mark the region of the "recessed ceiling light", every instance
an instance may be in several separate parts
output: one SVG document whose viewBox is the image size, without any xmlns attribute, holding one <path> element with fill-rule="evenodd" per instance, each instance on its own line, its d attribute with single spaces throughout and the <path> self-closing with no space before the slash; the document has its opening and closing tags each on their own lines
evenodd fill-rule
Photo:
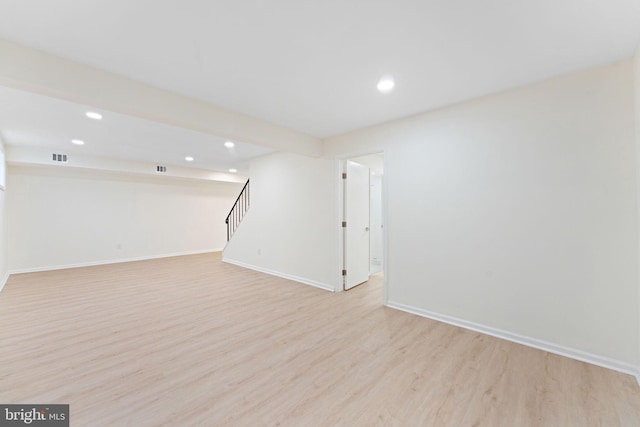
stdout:
<svg viewBox="0 0 640 427">
<path fill-rule="evenodd" d="M 226 141 L 224 144 L 225 147 L 229 148 L 233 148 L 235 146 L 234 142 L 230 141 Z"/>
<path fill-rule="evenodd" d="M 99 120 L 103 119 L 102 118 L 102 115 L 98 113 L 94 112 L 88 112 L 87 111 L 86 116 L 92 119 Z"/>
<path fill-rule="evenodd" d="M 76 139 L 73 139 L 71 142 L 76 145 L 84 145 L 85 143 L 84 141 Z"/>
<path fill-rule="evenodd" d="M 230 173 L 236 173 L 237 171 L 237 169 L 233 168 L 232 168 L 228 170 Z"/>
<path fill-rule="evenodd" d="M 378 90 L 383 93 L 387 93 L 391 92 L 394 87 L 395 83 L 391 77 L 384 77 L 378 82 L 377 87 Z"/>
<path fill-rule="evenodd" d="M 190 162 L 194 161 L 194 157 L 190 156 L 186 156 L 185 159 L 186 161 Z"/>
</svg>

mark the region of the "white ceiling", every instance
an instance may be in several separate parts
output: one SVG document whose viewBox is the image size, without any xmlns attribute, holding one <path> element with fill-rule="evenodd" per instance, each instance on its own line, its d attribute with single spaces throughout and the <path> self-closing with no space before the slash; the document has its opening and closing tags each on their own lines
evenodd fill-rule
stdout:
<svg viewBox="0 0 640 427">
<path fill-rule="evenodd" d="M 0 37 L 207 102 L 321 138 L 327 137 L 558 75 L 629 58 L 640 43 L 640 0 L 386 0 L 237 0 L 233 1 L 211 0 L 0 0 Z M 73 113 L 73 106 L 45 105 L 49 101 L 28 99 L 21 112 L 3 107 L 0 125 L 9 145 L 21 140 L 44 144 L 43 134 L 51 134 L 62 144 L 73 134 L 86 133 L 99 142 L 81 148 L 105 155 L 124 154 L 148 158 L 150 152 L 159 163 L 198 149 L 197 158 L 209 157 L 212 166 L 220 161 L 216 138 L 120 116 L 108 117 L 103 123 L 71 122 L 62 114 Z M 374 90 L 379 77 L 392 74 L 397 84 L 392 94 L 384 95 Z M 256 147 L 246 147 L 238 159 L 252 156 Z M 97 126 L 104 126 L 108 131 L 92 134 Z M 5 91 L 2 96 L 19 96 Z"/>
<path fill-rule="evenodd" d="M 267 148 L 236 141 L 233 148 L 224 147 L 225 139 L 194 131 L 175 127 L 111 112 L 106 112 L 91 107 L 0 86 L 0 122 L 3 137 L 10 146 L 34 147 L 46 150 L 48 156 L 54 152 L 63 154 L 102 157 L 154 163 L 158 165 L 169 165 L 224 172 L 231 168 L 237 169 L 239 173 L 248 174 L 248 160 L 272 152 Z M 103 114 L 102 120 L 93 120 L 86 117 L 87 110 Z M 86 142 L 82 147 L 71 143 L 73 138 Z M 195 157 L 193 162 L 184 161 L 186 156 Z"/>
</svg>

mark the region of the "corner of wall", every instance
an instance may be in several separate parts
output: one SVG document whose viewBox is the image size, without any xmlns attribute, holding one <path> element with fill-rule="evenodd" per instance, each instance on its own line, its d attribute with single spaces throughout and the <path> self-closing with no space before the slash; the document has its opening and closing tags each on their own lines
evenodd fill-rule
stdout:
<svg viewBox="0 0 640 427">
<path fill-rule="evenodd" d="M 7 281 L 9 276 L 8 269 L 8 245 L 6 219 L 6 196 L 5 192 L 6 172 L 6 162 L 4 154 L 4 142 L 0 134 L 0 291 L 2 290 Z"/>
<path fill-rule="evenodd" d="M 333 215 L 337 213 L 337 198 L 335 182 L 335 164 L 334 160 L 313 158 L 292 153 L 275 153 L 253 160 L 250 165 L 251 175 L 251 206 L 223 253 L 223 260 L 248 268 L 329 290 L 335 290 L 338 269 L 336 219 Z"/>
<path fill-rule="evenodd" d="M 639 195 L 640 187 L 640 45 L 636 51 L 634 57 L 634 89 L 635 137 L 636 159 L 636 179 L 637 215 L 639 227 L 638 228 L 638 244 L 637 265 L 638 297 L 637 311 L 638 321 L 638 353 L 637 362 L 638 368 L 636 378 L 640 386 L 640 193 Z"/>
<path fill-rule="evenodd" d="M 3 276 L 0 279 L 0 292 L 2 291 L 7 282 L 9 277 L 9 273 L 7 272 L 5 272 Z"/>
</svg>

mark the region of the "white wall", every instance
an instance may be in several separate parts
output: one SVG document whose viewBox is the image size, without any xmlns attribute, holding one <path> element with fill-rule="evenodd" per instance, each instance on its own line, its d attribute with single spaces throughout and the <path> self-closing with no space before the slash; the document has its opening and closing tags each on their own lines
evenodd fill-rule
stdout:
<svg viewBox="0 0 640 427">
<path fill-rule="evenodd" d="M 633 107 L 633 70 L 631 60 L 555 79 L 443 109 L 392 122 L 327 140 L 324 148 L 329 157 L 384 150 L 388 198 L 388 268 L 387 272 L 389 304 L 426 315 L 450 316 L 451 320 L 517 335 L 583 352 L 593 360 L 613 360 L 612 364 L 625 369 L 638 363 L 639 331 L 638 319 L 638 219 Z"/>
<path fill-rule="evenodd" d="M 5 180 L 6 174 L 6 166 L 4 154 L 4 145 L 1 135 L 0 138 L 0 291 L 8 278 L 8 260 L 7 237 L 5 198 L 6 188 L 5 190 L 6 184 Z"/>
<path fill-rule="evenodd" d="M 237 183 L 182 180 L 162 176 L 152 177 L 116 174 L 56 166 L 8 166 L 8 178 L 9 268 L 12 272 L 54 268 L 187 253 L 221 250 L 226 242 L 225 217 L 243 186 Z"/>
<path fill-rule="evenodd" d="M 223 260 L 332 290 L 336 288 L 339 268 L 338 257 L 337 187 L 337 162 L 324 159 L 317 159 L 293 154 L 277 153 L 257 159 L 251 163 L 250 208 L 235 234 L 224 251 Z"/>
<path fill-rule="evenodd" d="M 157 177 L 156 163 L 89 155 L 78 153 L 72 153 L 63 167 L 82 169 L 90 169 L 96 171 L 102 171 L 106 173 L 118 173 L 127 175 L 148 176 Z M 247 177 L 241 174 L 221 172 L 203 169 L 170 165 L 166 172 L 162 173 L 162 177 L 177 179 L 231 182 L 245 184 Z M 6 161 L 11 164 L 19 165 L 62 166 L 58 163 L 53 163 L 51 156 L 51 147 L 39 147 L 16 145 L 6 145 Z"/>
<path fill-rule="evenodd" d="M 638 220 L 640 224 L 640 195 L 637 194 L 640 190 L 640 48 L 638 48 L 634 58 L 634 83 L 635 89 L 634 93 L 635 99 L 635 107 L 636 143 L 636 171 L 637 183 L 636 194 L 638 198 Z M 640 336 L 638 340 L 639 345 L 638 352 L 638 370 L 636 374 L 639 384 L 640 382 Z M 638 304 L 640 308 L 640 279 L 639 277 L 638 288 Z M 640 312 L 638 318 L 639 327 L 638 328 L 640 335 Z M 640 254 L 639 252 L 638 265 L 640 269 Z M 640 243 L 640 233 L 639 235 L 639 245 Z"/>
</svg>

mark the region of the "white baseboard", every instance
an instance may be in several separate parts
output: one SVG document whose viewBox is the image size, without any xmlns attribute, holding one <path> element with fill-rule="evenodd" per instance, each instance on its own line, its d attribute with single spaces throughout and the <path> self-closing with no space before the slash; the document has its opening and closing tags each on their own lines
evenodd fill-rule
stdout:
<svg viewBox="0 0 640 427">
<path fill-rule="evenodd" d="M 575 349 L 562 346 L 542 340 L 510 332 L 487 326 L 450 316 L 390 301 L 387 305 L 388 307 L 456 326 L 524 345 L 588 363 L 617 371 L 634 376 L 640 386 L 640 367 L 629 363 L 590 353 Z"/>
<path fill-rule="evenodd" d="M 5 285 L 8 280 L 9 276 L 10 276 L 9 272 L 8 272 L 4 274 L 4 275 L 0 280 L 0 292 L 1 292 Z"/>
<path fill-rule="evenodd" d="M 271 275 L 287 279 L 309 285 L 325 290 L 335 292 L 335 288 L 333 286 L 323 283 L 308 279 L 299 277 L 285 273 L 279 272 L 272 270 L 252 265 L 239 261 L 223 257 L 222 260 L 224 262 Z"/>
<path fill-rule="evenodd" d="M 79 263 L 30 268 L 13 270 L 9 274 L 15 274 L 39 272 L 73 268 L 77 268 L 101 265 L 148 260 L 157 259 L 180 256 L 219 252 L 223 250 L 221 249 L 211 249 L 195 251 L 180 252 L 156 255 L 108 260 L 102 260 Z"/>
</svg>

